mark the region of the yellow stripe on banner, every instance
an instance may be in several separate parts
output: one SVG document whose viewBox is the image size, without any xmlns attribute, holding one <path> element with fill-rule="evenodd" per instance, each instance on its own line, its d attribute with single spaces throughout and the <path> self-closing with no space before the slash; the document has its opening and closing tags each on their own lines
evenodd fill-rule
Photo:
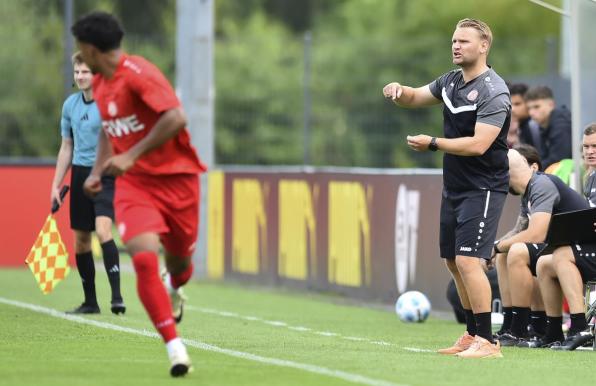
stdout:
<svg viewBox="0 0 596 386">
<path fill-rule="evenodd" d="M 366 194 L 363 186 L 356 182 L 341 182 L 331 181 L 329 185 L 329 243 L 328 276 L 329 282 L 341 285 L 358 287 L 364 284 L 370 284 L 370 224 Z"/>
<path fill-rule="evenodd" d="M 224 274 L 224 192 L 225 174 L 221 171 L 211 171 L 208 175 L 208 213 L 207 242 L 207 273 L 209 278 L 216 279 L 223 278 Z"/>
<path fill-rule="evenodd" d="M 308 183 L 301 180 L 283 180 L 279 180 L 279 243 L 278 272 L 280 276 L 304 280 L 308 275 L 308 265 L 309 257 L 314 260 L 316 251 L 316 226 L 313 205 L 312 193 Z"/>
<path fill-rule="evenodd" d="M 265 198 L 264 190 L 260 182 L 256 179 L 236 179 L 233 183 L 233 214 L 232 259 L 232 269 L 237 272 L 255 274 L 259 273 L 260 267 L 260 256 L 266 256 L 267 238 L 267 223 L 264 200 Z"/>
</svg>

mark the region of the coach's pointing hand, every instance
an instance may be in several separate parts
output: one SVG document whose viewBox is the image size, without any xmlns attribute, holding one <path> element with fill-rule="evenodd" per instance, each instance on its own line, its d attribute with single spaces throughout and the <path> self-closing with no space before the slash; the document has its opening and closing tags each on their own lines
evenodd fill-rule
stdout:
<svg viewBox="0 0 596 386">
<path fill-rule="evenodd" d="M 395 101 L 401 97 L 403 90 L 402 86 L 398 83 L 397 82 L 393 82 L 388 84 L 383 88 L 383 94 L 385 98 Z"/>
<path fill-rule="evenodd" d="M 416 151 L 427 151 L 432 138 L 431 136 L 420 134 L 421 135 L 411 136 L 407 136 L 407 142 L 409 147 Z"/>
</svg>

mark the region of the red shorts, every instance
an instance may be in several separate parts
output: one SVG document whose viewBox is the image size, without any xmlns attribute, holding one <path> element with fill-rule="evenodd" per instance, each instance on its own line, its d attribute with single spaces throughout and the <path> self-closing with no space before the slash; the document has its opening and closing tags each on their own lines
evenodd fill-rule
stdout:
<svg viewBox="0 0 596 386">
<path fill-rule="evenodd" d="M 116 189 L 114 203 L 119 233 L 124 243 L 143 233 L 157 233 L 166 251 L 172 255 L 182 257 L 190 257 L 194 251 L 198 234 L 199 196 L 200 189 L 198 175 L 194 174 L 160 175 L 156 176 L 127 174 L 116 179 Z"/>
</svg>

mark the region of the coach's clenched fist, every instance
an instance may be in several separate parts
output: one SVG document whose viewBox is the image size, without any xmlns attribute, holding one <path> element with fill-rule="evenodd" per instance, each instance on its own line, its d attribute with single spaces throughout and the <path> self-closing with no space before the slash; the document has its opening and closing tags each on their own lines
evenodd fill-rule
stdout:
<svg viewBox="0 0 596 386">
<path fill-rule="evenodd" d="M 385 98 L 390 99 L 394 101 L 400 98 L 402 94 L 403 90 L 403 88 L 400 84 L 396 82 L 394 82 L 387 84 L 383 89 L 383 94 Z"/>
</svg>

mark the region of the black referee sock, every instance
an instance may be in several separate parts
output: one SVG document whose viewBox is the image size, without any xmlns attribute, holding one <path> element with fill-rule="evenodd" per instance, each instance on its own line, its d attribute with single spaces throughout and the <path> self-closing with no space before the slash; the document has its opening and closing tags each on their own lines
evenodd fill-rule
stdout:
<svg viewBox="0 0 596 386">
<path fill-rule="evenodd" d="M 119 257 L 119 252 L 113 239 L 102 244 L 101 245 L 104 264 L 111 288 L 112 296 L 112 303 L 122 302 L 122 298 L 120 290 L 120 280 Z"/>
<path fill-rule="evenodd" d="M 494 343 L 492 335 L 491 312 L 485 312 L 483 313 L 473 314 L 476 321 L 476 335 L 477 335 L 489 341 L 489 342 Z"/>
<path fill-rule="evenodd" d="M 465 316 L 467 329 L 468 334 L 475 336 L 476 334 L 476 323 L 474 315 L 472 311 L 473 310 L 464 309 Z"/>
<path fill-rule="evenodd" d="M 512 309 L 512 313 L 513 315 L 512 320 L 511 333 L 515 336 L 521 338 L 527 337 L 528 333 L 528 328 L 530 311 L 530 307 L 515 307 L 515 305 Z"/>
<path fill-rule="evenodd" d="M 93 257 L 91 250 L 90 252 L 76 254 L 76 261 L 79 274 L 81 278 L 85 297 L 84 303 L 87 305 L 97 305 L 96 293 L 95 286 L 95 269 Z"/>
<path fill-rule="evenodd" d="M 581 331 L 585 330 L 587 328 L 587 324 L 586 320 L 585 313 L 579 313 L 575 314 L 570 314 L 571 324 L 568 334 L 568 336 L 574 335 Z"/>
<path fill-rule="evenodd" d="M 545 337 L 546 342 L 554 342 L 556 341 L 563 342 L 564 338 L 562 327 L 562 323 L 563 319 L 562 316 L 550 317 L 552 316 L 547 316 L 546 336 Z"/>
<path fill-rule="evenodd" d="M 503 307 L 503 323 L 499 331 L 501 334 L 511 329 L 512 315 L 512 307 Z"/>
<path fill-rule="evenodd" d="M 535 333 L 539 335 L 545 335 L 546 331 L 547 323 L 547 317 L 545 311 L 531 311 L 530 318 L 530 323 Z"/>
</svg>

